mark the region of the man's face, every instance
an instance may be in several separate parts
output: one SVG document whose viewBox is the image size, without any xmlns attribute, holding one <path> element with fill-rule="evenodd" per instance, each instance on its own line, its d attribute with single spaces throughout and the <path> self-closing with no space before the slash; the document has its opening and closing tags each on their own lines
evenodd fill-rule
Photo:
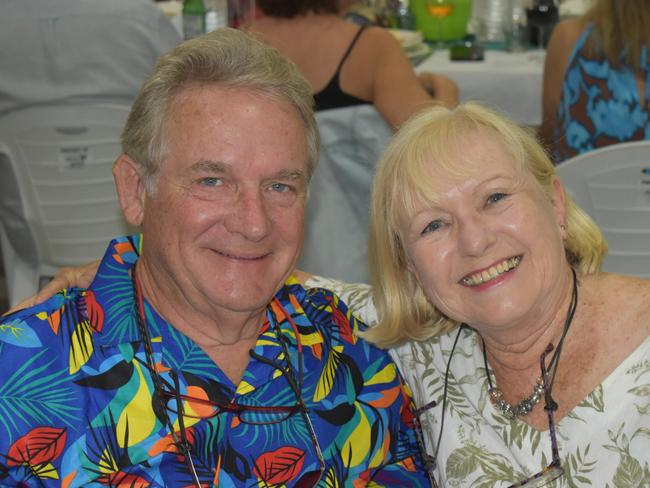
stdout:
<svg viewBox="0 0 650 488">
<path fill-rule="evenodd" d="M 201 309 L 205 307 L 233 312 L 256 312 L 266 305 L 294 268 L 302 247 L 304 209 L 308 185 L 306 132 L 298 112 L 289 104 L 249 90 L 197 84 L 183 89 L 172 102 L 166 126 L 167 153 L 155 185 L 154 194 L 145 196 L 143 224 L 144 242 L 142 261 L 154 280 L 153 285 L 167 292 L 166 300 L 174 300 L 177 293 L 182 294 L 182 299 Z"/>
</svg>

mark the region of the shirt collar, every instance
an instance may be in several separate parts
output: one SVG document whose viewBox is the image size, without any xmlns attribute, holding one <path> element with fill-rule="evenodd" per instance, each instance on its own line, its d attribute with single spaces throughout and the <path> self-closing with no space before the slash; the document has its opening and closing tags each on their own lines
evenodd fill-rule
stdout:
<svg viewBox="0 0 650 488">
<path fill-rule="evenodd" d="M 142 245 L 142 235 L 134 235 L 112 239 L 99 266 L 94 280 L 84 294 L 84 299 L 92 327 L 96 332 L 95 341 L 98 346 L 105 346 L 140 340 L 135 313 L 134 296 L 130 271 L 134 268 L 141 253 Z M 267 309 L 267 318 L 260 331 L 260 335 L 255 346 L 256 352 L 270 358 L 277 358 L 279 346 L 277 335 L 273 330 L 276 326 L 282 335 L 288 339 L 288 344 L 309 349 L 312 355 L 319 356 L 323 337 L 306 316 L 299 302 L 305 298 L 306 292 L 294 277 L 289 277 Z M 151 331 L 152 336 L 159 335 L 162 327 L 173 327 L 153 311 L 152 307 L 148 307 L 154 317 L 148 317 L 158 327 L 159 331 Z"/>
</svg>

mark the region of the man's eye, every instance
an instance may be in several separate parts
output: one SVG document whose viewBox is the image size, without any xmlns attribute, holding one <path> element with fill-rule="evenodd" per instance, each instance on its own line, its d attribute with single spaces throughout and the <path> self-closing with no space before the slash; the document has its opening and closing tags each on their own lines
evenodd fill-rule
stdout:
<svg viewBox="0 0 650 488">
<path fill-rule="evenodd" d="M 495 203 L 506 198 L 508 195 L 504 193 L 495 193 L 490 195 L 487 199 L 487 203 L 490 204 Z"/>
<path fill-rule="evenodd" d="M 221 179 L 216 177 L 203 177 L 205 178 L 201 178 L 198 182 L 200 185 L 209 187 L 218 186 L 222 184 L 223 183 Z"/>
<path fill-rule="evenodd" d="M 433 232 L 439 229 L 442 225 L 440 221 L 439 220 L 435 220 L 426 225 L 427 226 L 422 230 L 421 234 L 423 235 L 427 233 Z"/>
<path fill-rule="evenodd" d="M 273 183 L 270 187 L 272 191 L 280 193 L 284 193 L 288 192 L 292 190 L 292 187 L 286 184 L 282 183 Z"/>
</svg>

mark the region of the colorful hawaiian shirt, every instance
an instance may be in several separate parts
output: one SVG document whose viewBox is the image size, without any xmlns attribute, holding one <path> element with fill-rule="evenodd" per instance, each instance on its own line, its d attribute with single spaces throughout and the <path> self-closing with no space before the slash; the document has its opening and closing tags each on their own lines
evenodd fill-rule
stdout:
<svg viewBox="0 0 650 488">
<path fill-rule="evenodd" d="M 420 487 L 430 484 L 423 472 L 413 426 L 412 402 L 407 388 L 388 354 L 355 337 L 360 324 L 333 293 L 318 289 L 307 291 L 290 278 L 267 308 L 267 316 L 241 383 L 235 386 L 196 344 L 168 324 L 145 300 L 144 307 L 151 347 L 146 353 L 134 306 L 134 289 L 129 271 L 137 261 L 141 240 L 138 236 L 113 240 L 105 254 L 94 282 L 88 289 L 66 289 L 43 304 L 2 318 L 0 333 L 0 486 L 194 486 L 188 463 L 170 431 L 190 444 L 192 462 L 202 486 L 236 487 L 361 486 Z M 151 371 L 154 367 L 163 385 L 172 385 L 155 389 Z"/>
<path fill-rule="evenodd" d="M 646 102 L 650 97 L 650 61 L 647 56 L 647 48 L 643 47 L 640 61 L 645 89 L 642 100 L 639 96 L 635 72 L 623 62 L 619 66 L 615 66 L 603 56 L 593 52 L 590 48 L 593 31 L 593 27 L 590 23 L 581 34 L 572 52 L 563 82 L 562 92 L 557 114 L 557 125 L 554 135 L 553 157 L 556 164 L 579 154 L 605 146 L 628 141 L 650 139 L 650 110 Z"/>
</svg>

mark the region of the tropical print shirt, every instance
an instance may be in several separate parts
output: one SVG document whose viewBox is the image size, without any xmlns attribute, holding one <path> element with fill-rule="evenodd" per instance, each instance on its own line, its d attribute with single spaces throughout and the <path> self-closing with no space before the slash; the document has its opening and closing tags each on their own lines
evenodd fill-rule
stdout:
<svg viewBox="0 0 650 488">
<path fill-rule="evenodd" d="M 620 66 L 615 67 L 604 57 L 592 52 L 589 48 L 594 26 L 588 25 L 581 34 L 573 49 L 565 75 L 557 115 L 557 124 L 553 137 L 554 142 L 553 153 L 554 161 L 558 163 L 577 155 L 600 147 L 628 141 L 650 139 L 650 108 L 645 101 L 650 100 L 650 66 L 646 47 L 642 49 L 641 68 L 645 81 L 645 96 L 640 100 L 634 71 L 622 62 Z"/>
<path fill-rule="evenodd" d="M 307 291 L 290 278 L 267 308 L 267 319 L 261 330 L 242 381 L 235 386 L 198 346 L 161 318 L 145 300 L 144 307 L 154 361 L 148 363 L 136 317 L 130 271 L 139 257 L 140 237 L 116 238 L 109 247 L 89 289 L 66 289 L 41 305 L 2 318 L 0 332 L 0 486 L 164 486 L 193 486 L 186 462 L 163 419 L 160 404 L 180 437 L 180 420 L 184 420 L 183 434 L 191 446 L 191 456 L 202 486 L 237 487 L 303 487 L 310 473 L 320 472 L 319 446 L 325 467 L 317 487 L 399 486 L 414 487 L 430 485 L 423 473 L 413 425 L 412 399 L 388 354 L 355 337 L 361 325 L 334 294 L 323 290 Z M 153 401 L 152 362 L 164 384 L 173 385 L 167 402 Z M 243 406 L 240 411 L 226 408 L 232 402 Z M 292 414 L 301 397 L 306 406 Z M 184 416 L 177 415 L 179 404 L 183 407 Z M 290 387 L 289 372 L 297 387 Z M 260 407 L 273 407 L 260 414 Z"/>
<path fill-rule="evenodd" d="M 417 406 L 425 406 L 433 400 L 438 404 L 420 414 L 427 450 L 433 455 L 441 427 L 445 370 L 450 364 L 443 432 L 437 459 L 440 468 L 434 473 L 440 487 L 504 488 L 535 474 L 550 464 L 552 457 L 550 431 L 537 431 L 521 420 L 508 420 L 492 405 L 487 394 L 488 387 L 482 352 L 477 334 L 469 328 L 463 328 L 450 361 L 458 329 L 424 342 L 410 342 L 393 349 L 391 353 L 411 386 Z M 648 338 L 575 408 L 556 424 L 557 442 L 564 474 L 555 481 L 544 485 L 549 488 L 606 487 L 617 488 L 650 488 L 650 338 Z M 326 287 L 335 291 L 349 304 L 350 308 L 370 325 L 376 323 L 376 314 L 367 285 L 351 285 L 317 277 L 307 281 L 307 286 Z"/>
</svg>

